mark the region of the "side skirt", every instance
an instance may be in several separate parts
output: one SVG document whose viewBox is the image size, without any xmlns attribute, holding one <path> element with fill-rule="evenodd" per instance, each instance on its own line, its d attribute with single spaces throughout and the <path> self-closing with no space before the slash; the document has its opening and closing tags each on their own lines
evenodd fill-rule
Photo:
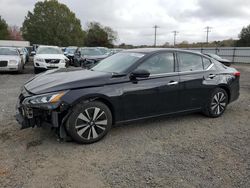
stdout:
<svg viewBox="0 0 250 188">
<path fill-rule="evenodd" d="M 179 111 L 171 113 L 167 113 L 161 114 L 150 116 L 144 117 L 133 119 L 126 120 L 122 121 L 118 121 L 114 123 L 116 124 L 120 124 L 132 122 L 137 121 L 148 119 L 153 118 L 167 116 L 165 117 L 170 116 L 183 114 L 187 114 L 195 112 L 199 112 L 203 109 L 201 108 L 196 108 L 194 109 Z"/>
</svg>

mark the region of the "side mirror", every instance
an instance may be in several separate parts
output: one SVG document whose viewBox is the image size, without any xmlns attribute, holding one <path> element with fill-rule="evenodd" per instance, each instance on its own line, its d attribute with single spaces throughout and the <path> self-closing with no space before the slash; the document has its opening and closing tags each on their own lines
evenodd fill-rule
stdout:
<svg viewBox="0 0 250 188">
<path fill-rule="evenodd" d="M 37 54 L 36 53 L 35 51 L 31 51 L 31 55 L 33 56 Z"/>
<path fill-rule="evenodd" d="M 134 70 L 131 74 L 130 76 L 133 78 L 148 78 L 150 74 L 149 71 L 142 69 L 136 69 L 138 70 Z"/>
</svg>

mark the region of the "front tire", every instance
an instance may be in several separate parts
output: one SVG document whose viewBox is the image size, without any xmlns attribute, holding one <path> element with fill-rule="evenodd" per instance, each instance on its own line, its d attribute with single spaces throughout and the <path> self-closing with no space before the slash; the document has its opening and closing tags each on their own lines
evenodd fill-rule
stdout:
<svg viewBox="0 0 250 188">
<path fill-rule="evenodd" d="M 86 103 L 82 102 L 74 107 L 73 111 L 69 117 L 66 123 L 66 129 L 68 133 L 72 138 L 74 140 L 79 143 L 84 144 L 88 144 L 96 142 L 103 138 L 108 132 L 110 130 L 112 123 L 112 115 L 109 108 L 104 104 L 102 102 L 96 101 L 91 101 L 93 102 L 88 102 Z"/>
<path fill-rule="evenodd" d="M 228 95 L 226 91 L 224 89 L 220 88 L 216 88 L 212 93 L 210 98 L 203 112 L 206 116 L 215 118 L 221 116 L 224 112 L 226 109 L 228 102 Z"/>
<path fill-rule="evenodd" d="M 24 69 L 24 64 L 22 63 L 20 68 L 17 72 L 20 74 L 22 74 Z"/>
</svg>

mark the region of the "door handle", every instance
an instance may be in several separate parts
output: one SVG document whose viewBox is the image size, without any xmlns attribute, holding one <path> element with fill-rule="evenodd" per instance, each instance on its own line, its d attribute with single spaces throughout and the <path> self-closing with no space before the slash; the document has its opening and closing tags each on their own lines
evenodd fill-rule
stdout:
<svg viewBox="0 0 250 188">
<path fill-rule="evenodd" d="M 208 78 L 212 79 L 217 75 L 212 74 L 209 74 Z"/>
<path fill-rule="evenodd" d="M 171 81 L 167 84 L 170 86 L 171 85 L 177 85 L 179 83 L 176 81 Z"/>
</svg>

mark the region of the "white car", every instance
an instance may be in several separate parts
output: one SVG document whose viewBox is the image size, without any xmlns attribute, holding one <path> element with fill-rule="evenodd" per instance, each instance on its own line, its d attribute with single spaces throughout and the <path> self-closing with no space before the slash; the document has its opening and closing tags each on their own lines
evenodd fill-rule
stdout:
<svg viewBox="0 0 250 188">
<path fill-rule="evenodd" d="M 21 73 L 23 71 L 24 67 L 24 63 L 20 54 L 17 48 L 11 47 L 0 47 L 0 71 L 12 71 Z"/>
<path fill-rule="evenodd" d="M 55 46 L 39 46 L 34 57 L 34 72 L 37 73 L 46 70 L 58 68 L 65 68 L 67 64 L 68 59 L 63 53 L 59 47 Z"/>
</svg>

